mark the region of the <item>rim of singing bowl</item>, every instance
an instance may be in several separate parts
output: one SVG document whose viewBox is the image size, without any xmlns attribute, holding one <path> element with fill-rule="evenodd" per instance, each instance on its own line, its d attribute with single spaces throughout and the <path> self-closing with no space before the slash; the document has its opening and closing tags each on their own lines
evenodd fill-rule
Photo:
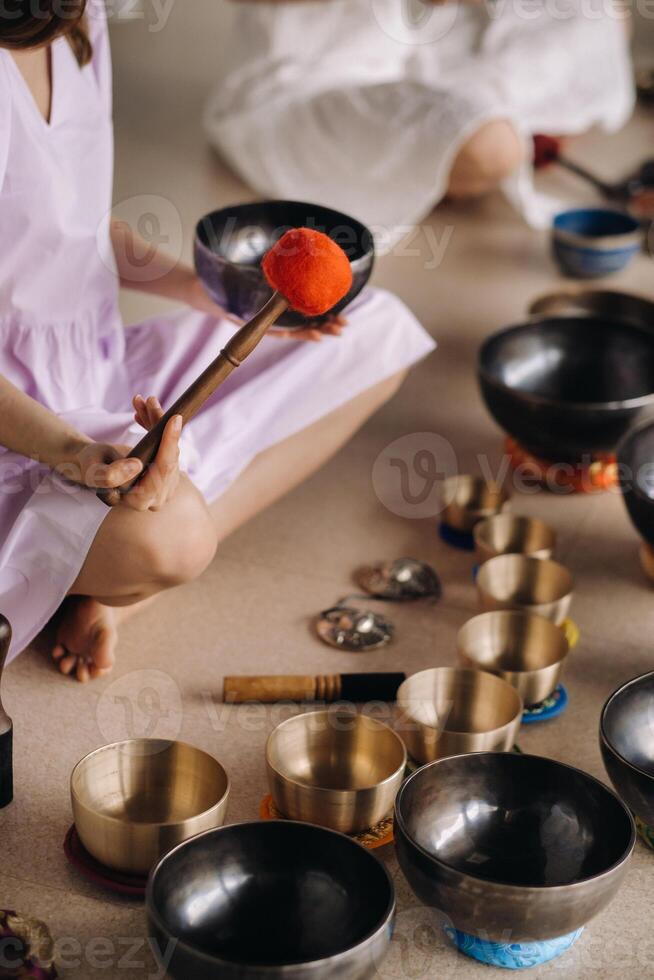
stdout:
<svg viewBox="0 0 654 980">
<path fill-rule="evenodd" d="M 606 700 L 603 706 L 600 716 L 600 733 L 602 738 L 612 753 L 626 766 L 633 771 L 651 781 L 654 788 L 654 774 L 636 765 L 628 760 L 616 747 L 614 743 L 609 736 L 606 727 L 606 721 L 607 715 L 612 703 L 623 694 L 626 689 L 648 678 L 654 678 L 654 671 L 650 671 L 632 678 L 613 691 Z"/>
<path fill-rule="evenodd" d="M 400 749 L 401 761 L 394 771 L 380 781 L 356 788 L 350 788 L 344 787 L 336 789 L 322 786 L 296 779 L 273 764 L 270 757 L 271 747 L 281 730 L 287 727 L 292 727 L 294 723 L 302 728 L 301 721 L 305 719 L 309 722 L 324 716 L 326 721 L 330 716 L 339 715 L 328 709 L 309 712 L 294 716 L 282 722 L 272 731 L 267 740 L 265 750 L 265 759 L 272 772 L 287 784 L 291 785 L 320 794 L 339 794 L 350 795 L 366 792 L 383 787 L 397 780 L 399 774 L 403 774 L 406 768 L 408 756 L 406 746 L 398 734 L 388 725 L 369 716 L 345 712 L 341 715 L 346 715 L 355 720 L 356 726 L 360 725 L 362 720 L 378 731 L 382 731 L 393 736 L 393 739 Z"/>
<path fill-rule="evenodd" d="M 520 889 L 554 892 L 558 890 L 579 889 L 585 886 L 591 881 L 598 880 L 609 875 L 627 861 L 633 851 L 636 840 L 636 829 L 631 813 L 616 792 L 600 780 L 583 770 L 547 757 L 523 753 L 518 755 L 510 753 L 478 752 L 474 753 L 464 753 L 431 762 L 417 770 L 405 780 L 397 796 L 394 815 L 404 835 L 414 848 L 431 861 L 435 862 L 440 867 L 473 880 L 492 883 L 495 888 L 511 890 Z M 409 831 L 401 811 L 403 797 L 412 780 L 419 778 L 423 771 L 450 761 L 489 755 L 504 755 L 513 760 L 540 760 L 562 769 L 571 770 L 594 784 L 614 799 L 630 823 L 630 832 L 629 843 L 619 858 L 603 870 L 580 880 L 562 884 L 551 885 L 541 884 L 517 885 L 476 874 L 468 869 L 464 871 L 443 860 L 420 845 Z"/>
<path fill-rule="evenodd" d="M 211 222 L 218 216 L 228 212 L 238 212 L 257 211 L 266 206 L 273 210 L 283 211 L 288 208 L 302 208 L 309 212 L 313 210 L 331 216 L 332 220 L 345 226 L 349 226 L 356 231 L 357 255 L 353 258 L 348 257 L 352 269 L 356 271 L 361 264 L 372 256 L 374 262 L 376 254 L 373 234 L 368 226 L 353 216 L 334 208 L 313 202 L 272 198 L 260 201 L 240 202 L 215 209 L 202 216 L 195 224 L 194 239 L 198 243 L 212 255 L 222 259 L 227 264 L 243 270 L 251 270 L 263 276 L 260 265 L 245 261 L 238 262 L 228 258 L 212 246 L 206 232 L 206 225 Z"/>
<path fill-rule="evenodd" d="M 189 743 L 174 739 L 161 739 L 134 738 L 121 740 L 101 746 L 85 755 L 73 768 L 70 778 L 70 794 L 79 805 L 92 812 L 104 820 L 124 827 L 132 825 L 144 828 L 165 827 L 176 826 L 190 820 L 195 820 L 217 809 L 223 804 L 230 794 L 231 786 L 229 775 L 222 765 L 213 755 Z M 136 825 L 131 821 L 112 816 L 92 805 L 81 797 L 77 791 L 74 784 L 75 776 L 81 768 L 95 756 L 110 750 L 119 750 L 122 746 L 142 744 L 159 743 L 168 748 L 177 745 L 206 757 L 221 770 L 225 780 L 225 791 L 217 801 L 205 809 L 181 819 L 165 821 L 140 821 Z M 142 753 L 154 755 L 154 751 Z"/>
<path fill-rule="evenodd" d="M 648 405 L 654 406 L 654 390 L 646 394 L 629 399 L 593 402 L 576 402 L 535 394 L 519 387 L 510 385 L 498 378 L 496 374 L 488 370 L 486 364 L 488 353 L 492 346 L 506 339 L 548 324 L 561 328 L 562 323 L 573 324 L 584 327 L 610 322 L 620 331 L 636 331 L 651 340 L 653 360 L 654 360 L 654 336 L 651 329 L 635 322 L 617 319 L 609 321 L 605 317 L 582 315 L 534 317 L 530 321 L 505 328 L 490 335 L 483 343 L 479 351 L 478 364 L 479 376 L 489 385 L 531 404 L 562 410 L 575 414 L 591 411 L 599 411 L 642 408 Z"/>
<path fill-rule="evenodd" d="M 473 531 L 475 543 L 480 549 L 489 552 L 493 551 L 493 557 L 498 557 L 505 554 L 516 554 L 528 556 L 537 556 L 544 552 L 553 553 L 556 547 L 557 539 L 556 533 L 552 527 L 540 518 L 502 512 L 485 519 L 477 524 Z M 545 539 L 538 547 L 530 551 L 522 550 L 517 551 L 509 550 L 496 551 L 487 533 L 500 524 L 527 527 L 531 526 L 540 535 Z"/>
<path fill-rule="evenodd" d="M 550 656 L 548 662 L 534 667 L 504 666 L 493 666 L 491 670 L 506 674 L 518 674 L 526 676 L 539 673 L 556 666 L 564 664 L 570 652 L 569 643 L 563 630 L 549 619 L 531 611 L 519 609 L 485 611 L 473 617 L 463 624 L 457 635 L 457 646 L 460 654 L 481 670 L 490 670 L 489 665 L 483 661 L 476 651 L 478 649 L 468 636 L 473 627 L 494 621 L 515 621 L 520 620 L 528 625 L 533 622 L 536 629 L 549 634 L 558 648 L 555 657 Z"/>
<path fill-rule="evenodd" d="M 573 575 L 566 566 L 552 559 L 538 558 L 530 555 L 522 554 L 505 553 L 496 556 L 483 563 L 479 569 L 477 576 L 477 584 L 479 589 L 496 601 L 503 602 L 516 602 L 520 608 L 526 607 L 548 605 L 562 600 L 573 594 L 575 584 Z M 537 567 L 532 563 L 539 563 L 541 570 L 553 566 L 557 574 L 562 580 L 560 588 L 550 598 L 540 598 L 533 596 L 528 600 L 515 600 L 498 595 L 497 591 L 489 579 L 500 563 Z"/>
<path fill-rule="evenodd" d="M 402 711 L 416 724 L 427 730 L 439 733 L 466 736 L 472 734 L 488 734 L 510 727 L 522 715 L 524 708 L 522 697 L 515 687 L 502 677 L 496 675 L 489 672 L 466 666 L 443 666 L 445 667 L 428 668 L 411 675 L 405 680 L 398 690 L 397 695 L 397 707 Z M 507 718 L 480 732 L 473 732 L 448 727 L 447 722 L 441 727 L 431 725 L 417 717 L 412 708 L 412 704 L 422 704 L 428 698 L 410 698 L 406 696 L 412 682 L 419 678 L 423 679 L 428 675 L 439 675 L 445 679 L 454 674 L 464 679 L 463 675 L 471 675 L 483 678 L 476 683 L 486 684 L 489 689 L 494 686 L 499 694 L 502 689 L 508 690 L 515 703 L 515 709 L 511 717 Z"/>
<path fill-rule="evenodd" d="M 631 492 L 638 496 L 644 502 L 654 506 L 654 497 L 650 497 L 642 488 L 635 477 L 636 473 L 631 473 L 628 488 L 624 484 L 623 467 L 632 470 L 632 465 L 628 457 L 633 456 L 637 440 L 645 432 L 654 428 L 654 417 L 647 417 L 629 428 L 619 443 L 616 452 L 620 482 L 623 492 Z M 654 477 L 654 454 L 650 462 Z M 654 439 L 653 441 L 653 453 L 654 451 Z"/>
<path fill-rule="evenodd" d="M 381 869 L 388 885 L 389 893 L 389 900 L 383 914 L 376 925 L 363 937 L 355 943 L 332 954 L 333 957 L 341 957 L 368 944 L 387 928 L 394 916 L 396 908 L 396 896 L 394 883 L 384 863 L 350 837 L 337 831 L 304 822 L 287 820 L 273 820 L 271 821 L 245 821 L 205 831 L 177 845 L 160 858 L 150 872 L 146 888 L 145 906 L 148 915 L 156 922 L 156 926 L 166 935 L 172 935 L 171 929 L 161 916 L 153 896 L 156 877 L 163 865 L 179 851 L 206 837 L 220 833 L 226 833 L 246 827 L 255 827 L 264 829 L 280 825 L 291 828 L 309 828 L 314 831 L 333 835 L 346 841 L 351 845 L 364 851 Z M 215 968 L 221 962 L 230 966 L 241 965 L 236 961 L 215 956 L 176 936 L 176 945 Z M 300 968 L 317 969 L 324 965 L 325 958 L 316 960 L 304 961 L 291 964 L 277 965 L 273 968 L 281 973 L 295 971 Z M 250 975 L 269 974 L 272 967 L 259 964 L 251 964 L 246 966 Z"/>
</svg>

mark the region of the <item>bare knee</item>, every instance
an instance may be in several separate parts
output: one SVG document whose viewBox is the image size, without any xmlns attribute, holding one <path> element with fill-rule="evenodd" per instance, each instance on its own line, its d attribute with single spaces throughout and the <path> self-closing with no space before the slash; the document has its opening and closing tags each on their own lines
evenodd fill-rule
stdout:
<svg viewBox="0 0 654 980">
<path fill-rule="evenodd" d="M 408 369 L 400 371 L 381 382 L 376 386 L 375 391 L 377 398 L 377 406 L 380 407 L 392 398 L 399 390 L 408 374 Z"/>
<path fill-rule="evenodd" d="M 505 120 L 495 120 L 482 125 L 463 146 L 456 159 L 451 172 L 449 192 L 454 196 L 469 196 L 486 192 L 496 187 L 519 168 L 525 158 L 525 149 L 519 135 L 511 124 Z"/>
<path fill-rule="evenodd" d="M 188 480 L 184 479 L 177 494 L 160 512 L 143 514 L 136 546 L 139 552 L 139 563 L 155 589 L 165 589 L 191 581 L 200 576 L 215 557 L 217 538 L 213 522 L 202 497 Z"/>
</svg>

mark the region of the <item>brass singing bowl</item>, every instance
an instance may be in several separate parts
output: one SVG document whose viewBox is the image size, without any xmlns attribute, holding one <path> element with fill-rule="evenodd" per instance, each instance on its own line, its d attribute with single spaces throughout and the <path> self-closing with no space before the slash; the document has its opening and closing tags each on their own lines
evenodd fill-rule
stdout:
<svg viewBox="0 0 654 980">
<path fill-rule="evenodd" d="M 506 513 L 496 515 L 477 524 L 473 531 L 476 553 L 480 564 L 503 554 L 519 554 L 548 559 L 552 557 L 556 544 L 556 535 L 552 528 L 540 519 Z"/>
<path fill-rule="evenodd" d="M 158 859 L 177 844 L 203 831 L 221 826 L 224 821 L 229 792 L 229 778 L 218 761 L 202 750 L 181 742 L 158 739 L 137 738 L 106 745 L 85 756 L 75 767 L 71 776 L 71 797 L 75 825 L 81 842 L 90 854 L 106 867 L 137 874 L 147 874 Z"/>
<path fill-rule="evenodd" d="M 441 496 L 444 507 L 441 512 L 441 518 L 444 523 L 457 530 L 469 533 L 479 521 L 499 513 L 509 501 L 509 493 L 497 484 L 472 475 L 461 474 L 444 480 L 441 489 Z"/>
<path fill-rule="evenodd" d="M 567 617 L 571 605 L 574 583 L 571 573 L 562 565 L 554 561 L 516 554 L 506 554 L 492 558 L 480 567 L 476 581 L 479 598 L 483 609 L 489 611 L 500 609 L 522 609 L 539 614 L 560 626 Z"/>
<path fill-rule="evenodd" d="M 622 884 L 635 843 L 635 826 L 627 809 L 607 786 L 582 771 L 545 758 L 511 753 L 478 753 L 444 759 L 420 769 L 405 782 L 396 800 L 395 839 L 400 866 L 418 898 L 446 915 L 452 925 L 465 933 L 502 943 L 518 943 L 563 937 L 584 925 L 607 906 Z"/>
<path fill-rule="evenodd" d="M 467 622 L 459 632 L 457 642 L 458 658 L 463 667 L 483 670 L 503 678 L 519 692 L 525 705 L 530 706 L 544 700 L 557 688 L 570 647 L 564 631 L 544 617 L 521 610 L 499 610 L 480 614 Z"/>
<path fill-rule="evenodd" d="M 348 711 L 323 710 L 299 715 L 280 724 L 269 737 L 266 748 L 266 760 L 269 786 L 276 807 L 285 817 L 315 824 L 347 834 L 356 834 L 374 826 L 390 814 L 406 768 L 407 754 L 403 742 L 391 728 L 375 719 Z"/>
<path fill-rule="evenodd" d="M 508 751 L 513 747 L 521 721 L 523 710 L 522 698 L 516 689 L 503 679 L 484 671 L 442 667 L 422 671 L 408 678 L 399 688 L 397 699 L 399 713 L 397 729 L 402 736 L 412 758 L 423 764 L 451 755 L 485 750 Z"/>
</svg>

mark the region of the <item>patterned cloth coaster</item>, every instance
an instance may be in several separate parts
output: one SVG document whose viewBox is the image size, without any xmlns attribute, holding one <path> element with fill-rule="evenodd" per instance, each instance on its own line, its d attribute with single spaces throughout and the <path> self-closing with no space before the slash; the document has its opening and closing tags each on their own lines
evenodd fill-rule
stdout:
<svg viewBox="0 0 654 980">
<path fill-rule="evenodd" d="M 508 943 L 494 942 L 470 935 L 450 927 L 445 927 L 445 933 L 458 950 L 482 963 L 496 967 L 515 970 L 529 968 L 550 961 L 566 952 L 576 941 L 583 931 L 583 927 L 565 936 L 548 940 L 518 943 Z"/>
<path fill-rule="evenodd" d="M 55 944 L 48 928 L 44 922 L 9 910 L 0 910 L 0 977 L 30 980 L 55 980 L 58 976 L 54 961 Z"/>
<path fill-rule="evenodd" d="M 565 711 L 569 700 L 567 692 L 564 686 L 561 683 L 552 694 L 542 702 L 529 707 L 524 710 L 522 718 L 522 724 L 531 724 L 551 720 L 559 716 Z"/>
<path fill-rule="evenodd" d="M 648 825 L 643 822 L 638 816 L 634 815 L 635 824 L 639 835 L 643 841 L 650 849 L 654 850 L 654 830 Z"/>
<path fill-rule="evenodd" d="M 393 825 L 393 816 L 390 815 L 374 827 L 355 835 L 350 835 L 354 840 L 368 849 L 373 850 L 394 842 Z M 260 820 L 284 820 L 288 818 L 278 810 L 274 803 L 271 795 L 266 795 L 261 802 L 259 812 Z"/>
<path fill-rule="evenodd" d="M 588 464 L 557 463 L 534 456 L 511 437 L 507 437 L 505 443 L 506 452 L 510 459 L 510 465 L 514 470 L 520 467 L 525 472 L 533 475 L 535 479 L 546 487 L 566 489 L 576 493 L 595 493 L 614 488 L 618 482 L 617 460 L 613 454 L 599 457 Z"/>
<path fill-rule="evenodd" d="M 64 843 L 64 851 L 69 863 L 73 866 L 85 877 L 92 882 L 117 894 L 131 897 L 144 898 L 146 892 L 147 876 L 142 876 L 125 873 L 104 866 L 89 854 L 82 844 L 74 824 L 67 833 Z"/>
</svg>

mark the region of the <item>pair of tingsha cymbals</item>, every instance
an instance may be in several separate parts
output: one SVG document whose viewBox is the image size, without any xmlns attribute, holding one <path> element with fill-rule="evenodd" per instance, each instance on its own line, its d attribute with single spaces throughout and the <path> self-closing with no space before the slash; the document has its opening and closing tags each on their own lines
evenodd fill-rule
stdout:
<svg viewBox="0 0 654 980">
<path fill-rule="evenodd" d="M 393 561 L 381 562 L 360 568 L 355 574 L 355 580 L 366 595 L 351 595 L 340 600 L 332 607 L 322 612 L 316 620 L 316 631 L 319 638 L 332 647 L 350 652 L 369 652 L 386 646 L 393 640 L 395 631 L 392 622 L 382 614 L 352 605 L 356 599 L 372 599 L 384 602 L 400 602 L 430 599 L 436 601 L 443 595 L 439 577 L 431 566 L 417 559 L 401 558 Z"/>
</svg>

